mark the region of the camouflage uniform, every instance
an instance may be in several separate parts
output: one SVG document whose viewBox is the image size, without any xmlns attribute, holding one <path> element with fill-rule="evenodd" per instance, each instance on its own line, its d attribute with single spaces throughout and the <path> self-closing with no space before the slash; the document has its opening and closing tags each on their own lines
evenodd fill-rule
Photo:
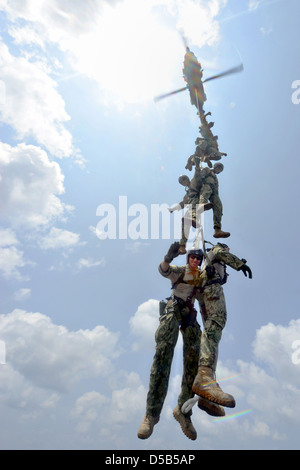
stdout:
<svg viewBox="0 0 300 470">
<path fill-rule="evenodd" d="M 205 269 L 206 262 L 203 267 L 201 283 L 201 292 L 197 296 L 201 313 L 204 328 L 201 339 L 201 348 L 199 361 L 199 365 L 209 367 L 215 371 L 218 357 L 218 347 L 227 318 L 226 304 L 222 286 L 227 280 L 225 265 L 232 267 L 234 269 L 238 270 L 244 265 L 244 261 L 241 260 L 236 256 L 227 251 L 221 244 L 217 244 L 208 254 L 208 261 L 215 269 L 215 274 L 209 278 Z"/>
<path fill-rule="evenodd" d="M 188 240 L 190 230 L 192 225 L 195 229 L 196 228 L 202 212 L 203 208 L 200 207 L 199 202 L 199 193 L 201 186 L 202 182 L 202 178 L 201 173 L 202 171 L 200 167 L 196 167 L 194 176 L 190 182 L 185 196 L 179 205 L 183 209 L 185 205 L 189 205 L 188 206 L 187 210 L 182 219 L 182 227 L 180 245 L 185 246 Z"/>
<path fill-rule="evenodd" d="M 217 177 L 213 170 L 207 168 L 203 168 L 201 172 L 201 176 L 203 180 L 200 192 L 199 204 L 204 204 L 210 201 L 213 205 L 213 222 L 214 228 L 218 228 L 221 229 L 221 222 L 223 214 L 223 208 L 222 203 L 219 196 L 219 185 Z"/>
<path fill-rule="evenodd" d="M 182 209 L 183 209 L 185 205 L 190 205 L 188 210 L 184 216 L 190 219 L 196 219 L 196 207 L 199 202 L 199 193 L 201 186 L 202 180 L 201 175 L 201 171 L 200 167 L 195 169 L 194 177 L 193 177 L 188 186 L 187 192 L 183 199 L 179 204 Z"/>
<path fill-rule="evenodd" d="M 156 344 L 156 348 L 150 375 L 150 380 L 149 389 L 147 397 L 147 413 L 152 416 L 156 417 L 160 415 L 167 392 L 172 360 L 180 329 L 183 339 L 183 371 L 181 387 L 181 391 L 178 399 L 178 405 L 180 410 L 184 402 L 195 395 L 192 391 L 193 382 L 197 373 L 200 347 L 201 331 L 196 319 L 196 310 L 191 312 L 188 306 L 189 298 L 193 293 L 195 284 L 199 283 L 200 279 L 200 269 L 193 275 L 188 266 L 179 267 L 171 265 L 165 273 L 159 265 L 159 272 L 171 281 L 173 286 L 172 296 L 168 301 L 160 317 L 160 323 L 155 335 Z"/>
</svg>

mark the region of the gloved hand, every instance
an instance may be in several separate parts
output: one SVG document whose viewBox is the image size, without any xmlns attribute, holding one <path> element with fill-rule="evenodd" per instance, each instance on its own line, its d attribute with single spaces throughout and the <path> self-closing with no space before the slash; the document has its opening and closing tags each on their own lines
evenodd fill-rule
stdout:
<svg viewBox="0 0 300 470">
<path fill-rule="evenodd" d="M 206 272 L 208 278 L 211 279 L 215 274 L 215 267 L 211 265 L 207 265 L 205 268 Z"/>
<path fill-rule="evenodd" d="M 194 159 L 196 168 L 199 168 L 200 164 L 200 158 L 197 156 L 195 156 Z"/>
<path fill-rule="evenodd" d="M 164 258 L 164 261 L 168 263 L 171 263 L 172 260 L 180 254 L 179 251 L 180 244 L 179 242 L 176 242 L 172 243 L 167 253 Z"/>
<path fill-rule="evenodd" d="M 242 265 L 240 269 L 244 274 L 247 278 L 247 274 L 248 272 L 248 276 L 251 280 L 252 276 L 252 272 L 250 268 L 245 264 L 243 265 Z"/>
</svg>

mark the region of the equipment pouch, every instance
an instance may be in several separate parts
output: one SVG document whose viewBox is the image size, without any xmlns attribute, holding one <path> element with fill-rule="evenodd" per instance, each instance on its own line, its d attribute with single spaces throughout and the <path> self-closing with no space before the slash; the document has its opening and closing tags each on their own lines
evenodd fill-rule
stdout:
<svg viewBox="0 0 300 470">
<path fill-rule="evenodd" d="M 165 308 L 167 304 L 167 302 L 163 300 L 162 299 L 159 303 L 159 312 L 160 316 L 163 315 Z"/>
</svg>

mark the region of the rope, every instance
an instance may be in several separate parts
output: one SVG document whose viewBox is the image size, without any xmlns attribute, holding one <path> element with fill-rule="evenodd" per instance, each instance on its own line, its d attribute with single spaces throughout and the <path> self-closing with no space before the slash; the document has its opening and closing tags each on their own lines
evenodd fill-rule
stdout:
<svg viewBox="0 0 300 470">
<path fill-rule="evenodd" d="M 181 410 L 182 413 L 185 414 L 189 412 L 197 402 L 199 398 L 199 397 L 197 394 L 196 396 L 188 400 L 182 405 Z"/>
</svg>

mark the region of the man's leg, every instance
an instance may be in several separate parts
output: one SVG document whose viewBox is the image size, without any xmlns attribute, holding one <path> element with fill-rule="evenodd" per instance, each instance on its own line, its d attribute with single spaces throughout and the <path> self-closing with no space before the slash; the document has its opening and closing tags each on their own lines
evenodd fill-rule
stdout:
<svg viewBox="0 0 300 470">
<path fill-rule="evenodd" d="M 183 339 L 183 372 L 181 386 L 181 390 L 180 394 L 178 398 L 178 406 L 181 408 L 185 401 L 194 396 L 192 389 L 192 387 L 195 377 L 197 374 L 199 359 L 200 350 L 201 332 L 199 324 L 195 322 L 195 325 L 190 325 L 184 330 L 186 331 L 181 331 Z"/>
<path fill-rule="evenodd" d="M 235 407 L 235 400 L 231 395 L 224 393 L 217 383 L 215 374 L 218 357 L 218 350 L 223 328 L 225 327 L 227 314 L 225 300 L 222 287 L 218 284 L 207 286 L 203 295 L 205 307 L 205 316 L 204 331 L 202 332 L 201 341 L 199 364 L 198 372 L 192 388 L 193 392 L 200 396 L 220 405 L 231 407 Z"/>
<path fill-rule="evenodd" d="M 213 193 L 210 199 L 213 204 L 213 224 L 215 231 L 213 236 L 216 238 L 227 238 L 231 235 L 230 234 L 229 232 L 225 232 L 221 229 L 222 225 L 223 208 L 222 203 L 219 196 L 218 195 Z"/>
<path fill-rule="evenodd" d="M 192 389 L 193 382 L 197 373 L 199 357 L 200 347 L 201 330 L 199 325 L 196 321 L 194 324 L 186 327 L 184 331 L 181 330 L 183 338 L 183 372 L 181 386 L 181 392 L 178 398 L 178 406 L 172 411 L 175 418 L 179 423 L 183 432 L 189 439 L 194 440 L 197 438 L 197 433 L 192 423 L 191 419 L 192 411 L 185 414 L 181 412 L 181 407 L 186 401 L 194 396 Z"/>
<path fill-rule="evenodd" d="M 174 310 L 163 314 L 160 318 L 160 323 L 155 335 L 156 347 L 150 374 L 150 380 L 146 406 L 146 415 L 138 431 L 138 437 L 142 439 L 148 438 L 152 433 L 153 427 L 158 421 L 168 389 L 169 378 L 174 351 L 175 346 L 177 342 L 179 331 L 179 324 Z"/>
</svg>

